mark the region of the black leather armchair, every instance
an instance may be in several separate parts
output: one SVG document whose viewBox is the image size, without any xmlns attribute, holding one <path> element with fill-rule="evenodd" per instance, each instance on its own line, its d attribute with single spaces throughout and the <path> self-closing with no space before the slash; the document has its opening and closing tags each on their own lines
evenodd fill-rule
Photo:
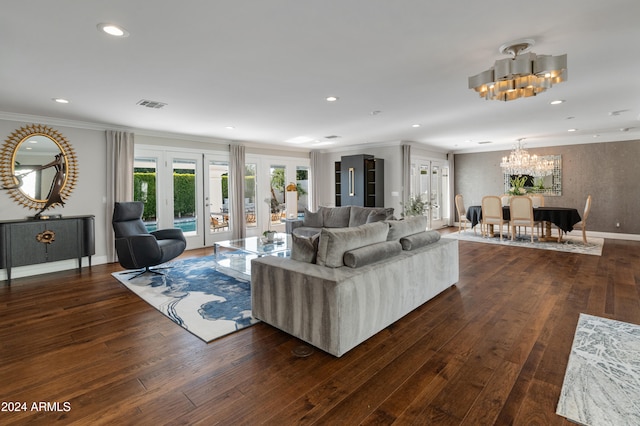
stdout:
<svg viewBox="0 0 640 426">
<path fill-rule="evenodd" d="M 120 265 L 127 269 L 137 269 L 131 273 L 136 273 L 131 279 L 148 272 L 162 274 L 156 270 L 151 268 L 173 259 L 183 253 L 186 247 L 186 242 L 182 229 L 166 229 L 154 231 L 149 233 L 145 227 L 142 218 L 144 206 L 143 202 L 116 202 L 114 209 L 112 224 L 115 234 L 115 246 Z"/>
</svg>

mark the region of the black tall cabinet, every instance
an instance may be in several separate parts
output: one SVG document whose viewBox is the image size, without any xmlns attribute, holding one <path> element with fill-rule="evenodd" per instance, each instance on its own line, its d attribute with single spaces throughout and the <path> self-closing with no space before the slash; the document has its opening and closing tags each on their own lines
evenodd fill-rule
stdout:
<svg viewBox="0 0 640 426">
<path fill-rule="evenodd" d="M 346 156 L 341 157 L 341 161 L 335 163 L 335 202 L 336 206 L 344 206 L 351 205 L 369 207 L 384 207 L 384 160 L 375 158 L 371 155 L 362 154 L 358 155 Z"/>
</svg>

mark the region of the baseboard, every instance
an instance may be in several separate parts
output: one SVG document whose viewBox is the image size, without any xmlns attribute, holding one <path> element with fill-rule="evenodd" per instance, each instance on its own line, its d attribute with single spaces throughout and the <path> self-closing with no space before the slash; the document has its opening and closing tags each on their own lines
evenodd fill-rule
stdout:
<svg viewBox="0 0 640 426">
<path fill-rule="evenodd" d="M 16 267 L 11 268 L 11 276 L 12 280 L 18 278 L 39 275 L 49 273 L 73 269 L 77 269 L 78 264 L 76 259 L 24 266 Z M 92 256 L 91 263 L 95 265 L 107 263 L 107 255 L 103 256 Z M 7 272 L 5 268 L 0 271 L 0 281 L 7 281 Z M 88 258 L 85 256 L 82 260 L 82 264 L 83 268 L 88 266 Z"/>
</svg>

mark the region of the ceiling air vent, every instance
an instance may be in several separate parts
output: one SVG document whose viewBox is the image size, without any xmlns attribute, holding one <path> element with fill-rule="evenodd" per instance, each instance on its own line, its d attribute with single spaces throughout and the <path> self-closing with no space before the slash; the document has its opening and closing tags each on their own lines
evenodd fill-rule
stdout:
<svg viewBox="0 0 640 426">
<path fill-rule="evenodd" d="M 480 144 L 489 144 L 493 142 L 490 141 L 480 141 L 476 143 Z"/>
<path fill-rule="evenodd" d="M 329 136 L 325 136 L 325 139 L 336 139 L 341 137 L 336 135 L 331 135 Z"/>
<path fill-rule="evenodd" d="M 168 104 L 160 102 L 155 101 L 145 100 L 141 100 L 137 102 L 137 105 L 140 105 L 145 107 L 154 109 L 158 109 L 162 108 Z"/>
</svg>

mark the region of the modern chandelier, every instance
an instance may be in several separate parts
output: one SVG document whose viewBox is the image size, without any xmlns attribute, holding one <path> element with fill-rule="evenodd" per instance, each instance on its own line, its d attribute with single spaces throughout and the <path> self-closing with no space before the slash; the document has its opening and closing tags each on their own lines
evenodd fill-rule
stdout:
<svg viewBox="0 0 640 426">
<path fill-rule="evenodd" d="M 499 49 L 500 53 L 513 55 L 513 57 L 499 60 L 489 69 L 468 79 L 470 89 L 474 89 L 483 98 L 487 100 L 498 100 L 507 101 L 525 97 L 534 96 L 545 91 L 553 85 L 567 80 L 567 54 L 557 56 L 545 55 L 537 55 L 529 51 L 536 41 L 530 39 L 523 39 L 503 44 Z"/>
<path fill-rule="evenodd" d="M 522 139 L 519 139 L 517 144 L 514 149 L 508 157 L 503 157 L 500 165 L 506 175 L 529 175 L 535 177 L 541 177 L 551 175 L 554 169 L 554 161 L 535 155 L 530 155 L 527 150 L 523 147 Z"/>
</svg>

